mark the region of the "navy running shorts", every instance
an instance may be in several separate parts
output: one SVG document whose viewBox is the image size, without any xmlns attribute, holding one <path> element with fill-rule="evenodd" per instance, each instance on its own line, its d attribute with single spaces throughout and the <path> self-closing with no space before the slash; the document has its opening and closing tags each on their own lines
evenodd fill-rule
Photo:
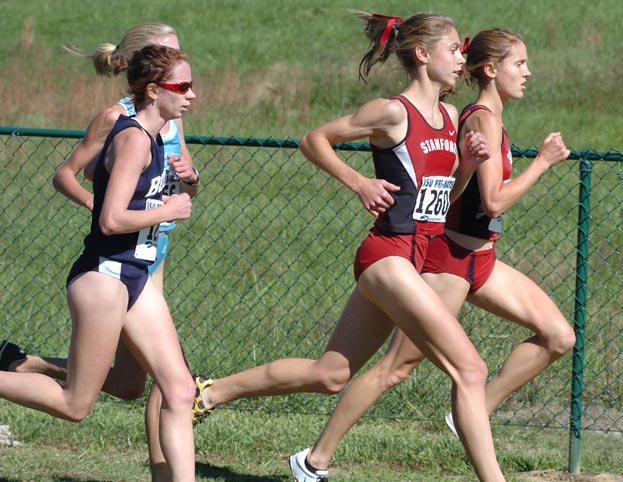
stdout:
<svg viewBox="0 0 623 482">
<path fill-rule="evenodd" d="M 67 286 L 75 278 L 81 274 L 91 271 L 102 273 L 119 280 L 126 286 L 128 293 L 128 310 L 133 306 L 144 288 L 149 276 L 147 266 L 141 266 L 128 263 L 124 263 L 100 256 L 83 253 L 72 266 L 67 279 Z"/>
</svg>

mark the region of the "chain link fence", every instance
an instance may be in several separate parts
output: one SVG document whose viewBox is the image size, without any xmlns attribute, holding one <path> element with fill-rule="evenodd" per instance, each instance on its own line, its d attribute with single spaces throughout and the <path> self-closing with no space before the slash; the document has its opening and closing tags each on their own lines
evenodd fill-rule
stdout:
<svg viewBox="0 0 623 482">
<path fill-rule="evenodd" d="M 165 293 L 192 369 L 217 378 L 282 357 L 319 357 L 353 287 L 352 262 L 355 251 L 373 222 L 352 193 L 301 157 L 296 140 L 190 137 L 186 138 L 203 183 L 193 202 L 193 216 L 173 230 L 165 271 Z M 498 244 L 498 256 L 528 275 L 548 292 L 579 333 L 576 348 L 504 402 L 491 418 L 493 424 L 565 428 L 581 420 L 582 429 L 623 431 L 623 294 L 620 272 L 623 267 L 622 152 L 612 150 L 604 154 L 590 149 L 573 152 L 570 159 L 549 171 L 505 217 L 505 232 Z M 63 356 L 67 353 L 71 324 L 65 300 L 65 280 L 69 268 L 80 252 L 91 214 L 59 195 L 51 185 L 52 174 L 80 140 L 83 132 L 0 128 L 0 150 L 2 162 L 0 204 L 5 231 L 0 240 L 1 259 L 0 298 L 3 309 L 2 338 L 8 338 L 32 353 L 48 356 Z M 438 421 L 450 409 L 450 386 L 448 378 L 426 361 L 404 383 L 389 392 L 370 410 L 369 416 Z M 459 317 L 493 375 L 513 347 L 530 335 L 527 330 L 465 304 Z M 337 397 L 300 394 L 241 400 L 228 404 L 234 409 L 326 414 L 333 408 Z M 374 174 L 367 144 L 345 144 L 337 147 L 344 160 L 362 173 Z M 516 175 L 528 165 L 537 150 L 513 148 Z M 588 188 L 586 199 L 579 201 L 581 187 Z M 572 404 L 580 411 L 569 419 Z"/>
</svg>

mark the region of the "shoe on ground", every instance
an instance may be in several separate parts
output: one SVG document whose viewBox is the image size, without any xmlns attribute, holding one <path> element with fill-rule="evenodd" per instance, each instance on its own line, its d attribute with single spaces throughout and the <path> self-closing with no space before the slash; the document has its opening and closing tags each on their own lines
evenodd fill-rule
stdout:
<svg viewBox="0 0 623 482">
<path fill-rule="evenodd" d="M 449 428 L 455 436 L 455 437 L 459 438 L 459 436 L 454 423 L 453 418 L 452 412 L 450 412 L 444 417 L 445 422 Z"/>
<path fill-rule="evenodd" d="M 196 387 L 196 391 L 192 411 L 192 415 L 193 427 L 204 421 L 206 417 L 210 415 L 214 410 L 213 408 L 209 409 L 205 407 L 202 397 L 203 390 L 213 384 L 213 380 L 199 373 L 194 373 L 193 377 Z"/>
<path fill-rule="evenodd" d="M 313 472 L 306 468 L 305 462 L 307 455 L 309 452 L 309 448 L 307 448 L 302 451 L 295 454 L 289 457 L 289 463 L 292 475 L 295 482 L 328 482 L 329 478 L 327 470 L 317 470 Z"/>
<path fill-rule="evenodd" d="M 4 340 L 0 345 L 0 371 L 10 371 L 11 365 L 15 362 L 25 360 L 27 356 L 26 352 L 17 345 L 8 341 L 9 340 Z"/>
</svg>

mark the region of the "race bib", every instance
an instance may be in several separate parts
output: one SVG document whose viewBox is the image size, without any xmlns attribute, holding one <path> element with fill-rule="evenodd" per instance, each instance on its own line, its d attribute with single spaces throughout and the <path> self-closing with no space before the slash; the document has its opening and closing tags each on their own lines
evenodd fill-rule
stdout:
<svg viewBox="0 0 623 482">
<path fill-rule="evenodd" d="M 181 182 L 177 176 L 168 176 L 167 179 L 164 190 L 163 191 L 163 195 L 170 196 L 174 194 L 181 194 Z"/>
<path fill-rule="evenodd" d="M 450 192 L 454 184 L 455 179 L 451 177 L 441 176 L 431 176 L 422 178 L 422 185 L 418 192 L 412 219 L 419 221 L 426 221 L 444 223 L 450 206 Z"/>
<path fill-rule="evenodd" d="M 155 225 L 141 229 L 138 233 L 137 239 L 137 243 L 134 254 L 135 258 L 147 261 L 154 262 L 156 258 L 159 232 L 159 225 Z M 148 210 L 164 205 L 161 200 L 151 199 L 147 199 L 145 209 Z"/>
<path fill-rule="evenodd" d="M 176 175 L 168 175 L 163 193 L 163 195 L 170 196 L 174 194 L 181 194 L 181 182 Z M 166 231 L 169 226 L 174 225 L 174 223 L 168 222 L 164 222 L 160 224 L 160 228 Z"/>
</svg>

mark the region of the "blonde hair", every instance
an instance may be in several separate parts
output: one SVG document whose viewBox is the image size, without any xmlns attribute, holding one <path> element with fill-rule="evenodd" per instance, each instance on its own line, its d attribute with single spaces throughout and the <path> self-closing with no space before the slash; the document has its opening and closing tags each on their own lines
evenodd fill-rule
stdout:
<svg viewBox="0 0 623 482">
<path fill-rule="evenodd" d="M 129 62 L 135 52 L 148 45 L 156 43 L 158 39 L 166 35 L 177 35 L 175 29 L 169 25 L 152 22 L 146 22 L 131 26 L 125 32 L 117 45 L 110 43 L 100 43 L 89 53 L 84 53 L 73 46 L 65 46 L 65 49 L 72 54 L 90 59 L 92 59 L 97 75 L 104 76 L 115 76 L 127 70 Z"/>
<path fill-rule="evenodd" d="M 416 14 L 404 20 L 397 17 L 389 17 L 368 12 L 355 10 L 352 13 L 366 22 L 365 33 L 370 40 L 372 46 L 362 59 L 359 68 L 359 76 L 364 82 L 375 63 L 384 63 L 394 52 L 403 68 L 409 73 L 417 66 L 413 51 L 416 46 L 421 46 L 430 50 L 442 37 L 456 27 L 450 17 L 440 14 Z"/>
<path fill-rule="evenodd" d="M 490 80 L 484 73 L 483 67 L 487 64 L 491 64 L 498 65 L 511 55 L 513 47 L 520 43 L 524 43 L 524 39 L 520 35 L 509 30 L 498 28 L 480 31 L 470 42 L 466 50 L 467 57 L 464 68 L 465 79 L 468 85 L 472 86 L 476 84 L 480 87 L 484 87 Z"/>
</svg>

